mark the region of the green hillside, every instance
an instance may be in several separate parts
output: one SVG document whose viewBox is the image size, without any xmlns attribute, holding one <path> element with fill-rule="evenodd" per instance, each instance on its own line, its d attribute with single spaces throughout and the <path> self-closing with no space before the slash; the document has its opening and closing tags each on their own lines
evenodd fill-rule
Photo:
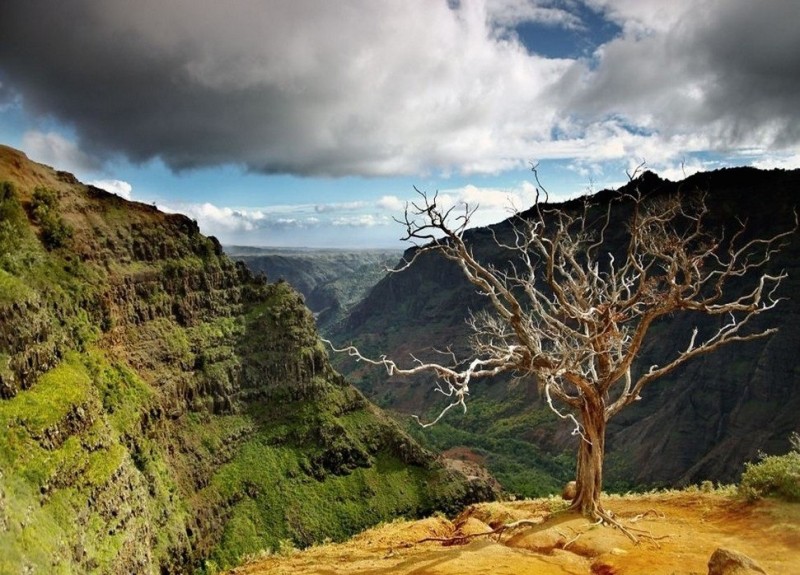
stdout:
<svg viewBox="0 0 800 575">
<path fill-rule="evenodd" d="M 217 240 L 201 235 L 195 222 L 80 184 L 72 175 L 32 162 L 16 150 L 0 146 L 0 429 L 0 573 L 181 573 L 233 566 L 249 553 L 342 538 L 381 520 L 451 508 L 481 495 L 481 487 L 454 474 L 400 430 L 331 368 L 309 313 L 298 294 L 285 283 L 265 283 L 225 256 Z"/>
</svg>

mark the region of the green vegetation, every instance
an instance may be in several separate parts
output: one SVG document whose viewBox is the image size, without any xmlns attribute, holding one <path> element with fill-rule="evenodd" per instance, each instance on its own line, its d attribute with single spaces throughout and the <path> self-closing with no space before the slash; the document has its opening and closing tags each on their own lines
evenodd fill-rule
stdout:
<svg viewBox="0 0 800 575">
<path fill-rule="evenodd" d="M 17 302 L 23 302 L 29 300 L 34 293 L 26 283 L 15 276 L 10 274 L 4 270 L 0 268 L 0 305 L 8 305 Z"/>
<path fill-rule="evenodd" d="M 57 367 L 44 374 L 38 382 L 42 385 L 37 385 L 26 393 L 20 394 L 8 401 L 0 403 L 0 413 L 14 423 L 22 426 L 34 436 L 39 436 L 65 419 L 73 407 L 83 405 L 88 401 L 91 388 L 91 379 L 78 355 L 73 353 L 68 355 L 66 359 Z"/>
<path fill-rule="evenodd" d="M 5 277 L 0 282 L 0 303 L 5 297 L 10 302 L 14 296 L 23 294 L 15 293 L 9 285 L 11 274 L 20 274 L 36 265 L 40 249 L 30 228 L 26 214 L 20 202 L 16 187 L 9 181 L 0 182 L 0 271 L 4 272 L 0 277 Z M 25 285 L 23 281 L 17 279 L 17 283 Z M 21 289 L 17 285 L 16 290 Z"/>
<path fill-rule="evenodd" d="M 26 565 L 58 565 L 58 573 L 73 573 L 78 564 L 94 564 L 99 572 L 112 570 L 122 548 L 136 540 L 137 532 L 146 532 L 150 509 L 165 511 L 170 508 L 141 493 L 120 493 L 114 502 L 115 514 L 103 505 L 88 505 L 90 501 L 111 503 L 116 482 L 127 476 L 133 480 L 133 465 L 122 432 L 131 425 L 114 425 L 117 416 L 127 415 L 138 407 L 130 398 L 141 397 L 142 385 L 130 372 L 123 378 L 116 374 L 126 373 L 126 368 L 113 365 L 96 349 L 85 356 L 72 352 L 58 366 L 44 374 L 34 387 L 0 403 L 0 425 L 8 432 L 0 436 L 0 497 L 4 496 L 7 506 L 4 518 L 7 529 L 0 531 L 0 549 L 9 550 L 0 564 L 0 572 L 23 572 Z M 129 399 L 116 404 L 125 408 L 104 417 L 101 402 L 124 397 Z M 80 559 L 76 557 L 76 542 L 81 542 Z"/>
<path fill-rule="evenodd" d="M 568 452 L 557 454 L 545 452 L 530 441 L 524 440 L 535 428 L 552 427 L 552 419 L 545 408 L 536 409 L 524 408 L 514 403 L 521 400 L 520 394 L 512 393 L 508 404 L 481 396 L 474 397 L 466 414 L 458 413 L 432 427 L 423 429 L 413 421 L 407 423 L 407 430 L 419 441 L 437 451 L 445 451 L 452 448 L 468 446 L 483 460 L 485 465 L 508 493 L 521 497 L 541 497 L 560 492 L 565 482 L 574 478 L 574 457 Z"/>
<path fill-rule="evenodd" d="M 305 303 L 314 314 L 318 329 L 324 334 L 347 314 L 386 273 L 384 269 L 393 267 L 402 258 L 402 252 L 390 250 L 301 250 L 257 248 L 230 246 L 224 249 L 235 259 L 241 260 L 256 274 L 264 273 L 270 281 L 285 280 L 304 296 Z"/>
<path fill-rule="evenodd" d="M 301 297 L 285 283 L 267 285 L 224 256 L 217 241 L 201 235 L 194 221 L 75 184 L 73 179 L 31 162 L 15 151 L 0 147 L 0 193 L 0 430 L 0 573 L 45 572 L 51 573 L 175 572 L 232 567 L 248 554 L 308 545 L 325 538 L 342 539 L 376 522 L 402 514 L 416 515 L 455 506 L 473 496 L 465 482 L 449 473 L 332 370 Z"/>
<path fill-rule="evenodd" d="M 43 243 L 47 249 L 52 249 L 63 247 L 72 235 L 72 229 L 65 223 L 58 210 L 58 197 L 55 191 L 47 188 L 39 187 L 34 190 L 30 207 L 31 212 L 34 222 L 40 226 Z"/>
<path fill-rule="evenodd" d="M 232 460 L 221 467 L 210 483 L 199 495 L 206 505 L 217 506 L 244 493 L 245 497 L 233 503 L 220 543 L 210 555 L 213 564 L 223 568 L 235 565 L 245 556 L 263 550 L 279 552 L 288 540 L 301 547 L 326 539 L 339 541 L 367 527 L 400 515 L 419 516 L 452 502 L 465 499 L 464 486 L 443 470 L 433 474 L 421 466 L 406 463 L 396 454 L 386 451 L 380 436 L 391 433 L 391 426 L 360 410 L 340 418 L 333 413 L 345 398 L 333 391 L 333 410 L 321 409 L 318 402 L 300 402 L 295 409 L 278 408 L 258 413 L 257 418 L 269 417 L 276 424 L 255 433 Z"/>
<path fill-rule="evenodd" d="M 742 476 L 739 490 L 742 495 L 749 499 L 756 499 L 766 496 L 776 496 L 789 501 L 800 502 L 800 435 L 793 433 L 790 438 L 792 449 L 786 454 L 782 455 L 764 456 L 758 463 L 748 463 Z"/>
</svg>

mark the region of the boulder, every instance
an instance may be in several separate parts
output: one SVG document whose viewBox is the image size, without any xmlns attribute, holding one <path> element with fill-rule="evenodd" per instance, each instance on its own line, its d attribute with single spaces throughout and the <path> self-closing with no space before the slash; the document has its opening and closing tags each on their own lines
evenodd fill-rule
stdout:
<svg viewBox="0 0 800 575">
<path fill-rule="evenodd" d="M 761 574 L 766 575 L 766 572 L 751 559 L 742 553 L 722 548 L 718 548 L 713 553 L 708 563 L 708 575 L 748 575 Z"/>
</svg>

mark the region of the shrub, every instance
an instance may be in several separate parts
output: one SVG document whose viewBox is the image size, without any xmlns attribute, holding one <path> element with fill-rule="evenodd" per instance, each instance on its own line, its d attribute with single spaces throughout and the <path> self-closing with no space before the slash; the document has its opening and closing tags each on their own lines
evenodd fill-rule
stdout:
<svg viewBox="0 0 800 575">
<path fill-rule="evenodd" d="M 61 248 L 72 235 L 72 230 L 58 214 L 58 199 L 55 191 L 40 187 L 34 190 L 31 203 L 31 213 L 34 220 L 42 229 L 42 241 L 47 249 Z"/>
<path fill-rule="evenodd" d="M 3 181 L 0 185 L 0 253 L 11 253 L 18 249 L 20 241 L 20 224 L 22 212 L 12 183 Z"/>
<path fill-rule="evenodd" d="M 785 455 L 765 456 L 759 462 L 746 464 L 739 488 L 739 493 L 749 499 L 754 500 L 767 495 L 774 495 L 789 501 L 800 501 L 800 436 L 794 432 L 790 438 L 792 450 Z"/>
</svg>

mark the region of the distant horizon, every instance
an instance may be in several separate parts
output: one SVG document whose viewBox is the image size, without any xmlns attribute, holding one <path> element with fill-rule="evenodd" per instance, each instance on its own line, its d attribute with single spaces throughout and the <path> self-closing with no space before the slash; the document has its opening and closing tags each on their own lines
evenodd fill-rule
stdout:
<svg viewBox="0 0 800 575">
<path fill-rule="evenodd" d="M 224 250 L 236 248 L 269 251 L 302 252 L 306 251 L 323 252 L 327 251 L 334 252 L 381 251 L 401 253 L 415 246 L 415 243 L 397 239 L 398 245 L 380 246 L 350 246 L 346 245 L 336 246 L 290 245 L 283 246 L 275 245 L 231 244 L 221 242 Z M 635 176 L 639 177 L 646 172 L 651 172 L 665 182 L 680 183 L 694 176 L 728 170 L 748 169 L 765 172 L 776 171 L 799 171 L 800 167 L 785 168 L 781 167 L 759 168 L 748 165 L 733 165 L 717 167 L 712 169 L 685 174 L 679 178 L 671 178 L 663 177 L 657 171 L 646 168 Z M 632 180 L 628 180 L 615 185 L 565 196 L 559 196 L 554 199 L 548 199 L 546 203 L 550 206 L 557 206 L 571 201 L 603 192 L 620 190 Z M 466 229 L 469 230 L 496 225 L 508 219 L 510 214 L 496 221 L 472 225 Z M 523 212 L 536 205 L 533 203 L 517 211 Z"/>
<path fill-rule="evenodd" d="M 226 253 L 230 250 L 240 249 L 249 250 L 257 250 L 261 252 L 324 252 L 354 252 L 358 251 L 371 252 L 395 252 L 402 253 L 404 250 L 400 248 L 363 247 L 359 248 L 341 247 L 324 247 L 302 246 L 268 246 L 228 244 L 221 244 Z M 237 255 L 246 255 L 242 253 Z"/>
</svg>

